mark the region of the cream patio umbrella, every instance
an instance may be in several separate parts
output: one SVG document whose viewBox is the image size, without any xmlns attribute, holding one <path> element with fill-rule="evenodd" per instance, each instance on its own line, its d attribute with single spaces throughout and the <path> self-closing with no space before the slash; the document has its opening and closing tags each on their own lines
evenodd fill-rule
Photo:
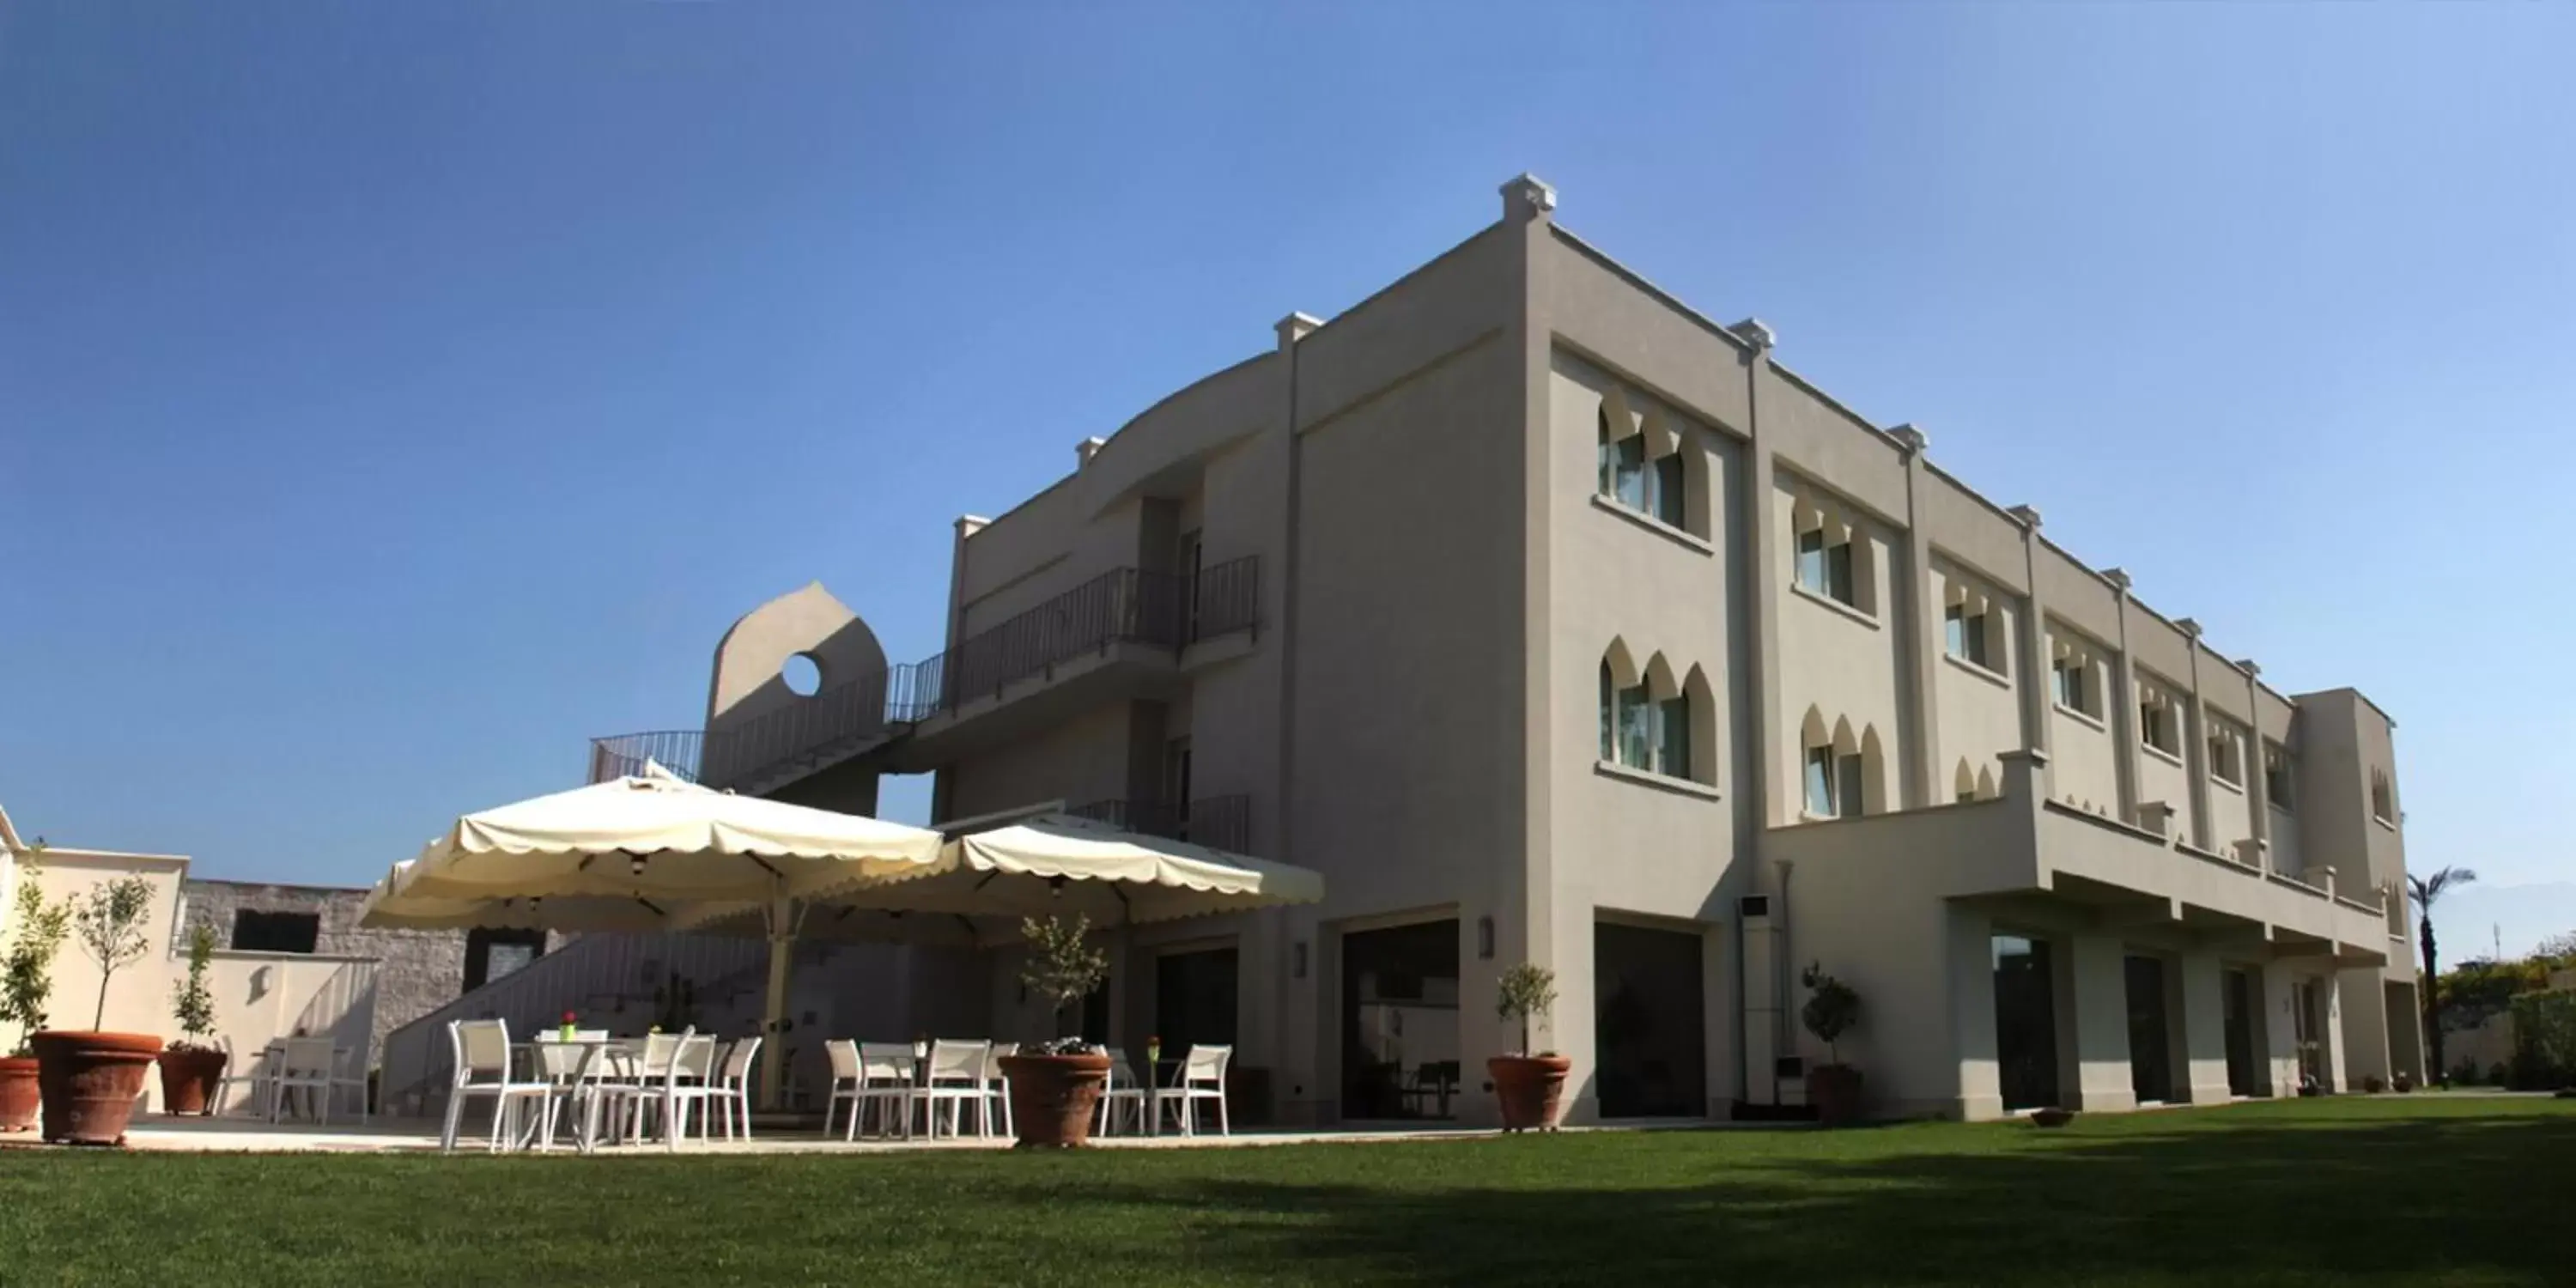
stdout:
<svg viewBox="0 0 2576 1288">
<path fill-rule="evenodd" d="M 936 862 L 940 834 L 881 820 L 710 790 L 649 764 L 643 773 L 466 815 L 388 877 L 366 906 L 362 926 L 511 925 L 571 930 L 640 929 L 689 930 L 736 918 L 759 917 L 770 949 L 763 1032 L 775 1035 L 784 1016 L 793 941 L 815 894 Z M 763 1103 L 774 1103 L 781 1063 L 771 1058 L 762 1069 Z"/>
<path fill-rule="evenodd" d="M 1085 819 L 1050 812 L 986 830 L 963 833 L 945 842 L 933 862 L 857 876 L 841 887 L 818 893 L 827 904 L 989 920 L 1058 913 L 1086 915 L 1096 926 L 1114 929 L 1137 923 L 1322 900 L 1325 880 L 1310 869 L 1117 829 Z"/>
</svg>

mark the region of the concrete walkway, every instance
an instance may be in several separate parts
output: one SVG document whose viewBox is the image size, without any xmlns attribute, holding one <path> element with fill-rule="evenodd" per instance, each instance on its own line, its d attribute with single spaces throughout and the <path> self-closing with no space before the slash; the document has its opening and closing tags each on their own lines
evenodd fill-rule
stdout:
<svg viewBox="0 0 2576 1288">
<path fill-rule="evenodd" d="M 437 1152 L 440 1123 L 423 1119 L 377 1119 L 367 1124 L 272 1124 L 243 1118 L 170 1118 L 138 1116 L 128 1135 L 128 1148 L 148 1152 L 295 1153 L 306 1152 Z M 843 1141 L 837 1133 L 827 1137 L 811 1127 L 769 1129 L 756 1124 L 754 1140 L 702 1142 L 693 1136 L 680 1145 L 677 1155 L 879 1154 L 942 1151 L 1005 1150 L 1012 1146 L 1009 1137 Z M 1095 1147 L 1119 1149 L 1223 1148 L 1322 1143 L 1368 1143 L 1471 1139 L 1498 1134 L 1491 1128 L 1438 1127 L 1329 1130 L 1245 1130 L 1230 1136 L 1210 1135 L 1094 1138 Z M 1754 1124 L 1678 1122 L 1565 1128 L 1567 1132 L 1660 1130 L 1758 1126 Z M 470 1111 L 459 1139 L 459 1153 L 483 1153 L 490 1119 Z M 596 1157 L 670 1157 L 673 1152 L 660 1143 L 603 1148 Z M 0 1139 L 0 1146 L 37 1145 L 24 1136 Z M 569 1156 L 575 1151 L 561 1143 L 552 1153 Z"/>
</svg>

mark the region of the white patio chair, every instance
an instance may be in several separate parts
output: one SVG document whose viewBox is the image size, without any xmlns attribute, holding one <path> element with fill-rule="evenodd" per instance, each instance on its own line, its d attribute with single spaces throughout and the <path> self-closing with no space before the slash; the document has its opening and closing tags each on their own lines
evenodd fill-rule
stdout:
<svg viewBox="0 0 2576 1288">
<path fill-rule="evenodd" d="M 607 1030 L 576 1030 L 573 1043 L 564 1042 L 558 1029 L 549 1029 L 535 1039 L 532 1076 L 550 1086 L 536 1140 L 540 1148 L 550 1147 L 557 1132 L 559 1110 L 570 1110 L 578 1130 L 588 1132 L 588 1114 L 597 1101 L 599 1084 L 608 1076 L 609 1052 L 601 1049 L 596 1055 L 586 1043 L 607 1040 Z"/>
<path fill-rule="evenodd" d="M 361 1124 L 367 1121 L 366 1079 L 342 1074 L 340 1053 L 329 1036 L 286 1038 L 267 1081 L 270 1123 L 280 1122 L 289 1093 L 300 1091 L 315 1093 L 306 1100 L 318 1122 L 327 1126 L 335 1093 L 343 1088 L 356 1091 Z"/>
<path fill-rule="evenodd" d="M 727 1049 L 710 1084 L 710 1108 L 723 1112 L 725 1139 L 735 1140 L 736 1122 L 740 1124 L 740 1140 L 751 1140 L 749 1075 L 755 1058 L 763 1042 L 761 1037 L 739 1039 Z"/>
<path fill-rule="evenodd" d="M 723 1093 L 693 1070 L 713 1068 L 714 1036 L 686 1033 L 673 1038 L 665 1051 L 657 1051 L 650 1041 L 636 1080 L 603 1084 L 603 1092 L 626 1100 L 631 1123 L 630 1138 L 641 1139 L 648 1110 L 661 1127 L 666 1147 L 674 1152 L 688 1131 L 691 1106 L 698 1108 L 702 1139 L 712 1140 L 712 1101 Z M 658 1055 L 660 1072 L 656 1075 L 651 1068 Z"/>
<path fill-rule="evenodd" d="M 679 1075 L 674 1066 L 684 1042 L 695 1037 L 694 1025 L 679 1034 L 653 1033 L 643 1039 L 620 1077 L 605 1088 L 613 1098 L 623 1101 L 623 1108 L 629 1117 L 626 1136 L 639 1139 L 646 1130 L 646 1115 L 664 1108 L 664 1099 L 655 1094 Z"/>
<path fill-rule="evenodd" d="M 862 1076 L 858 1045 L 854 1040 L 826 1040 L 824 1046 L 830 1069 L 830 1083 L 823 1132 L 826 1137 L 840 1105 L 845 1101 L 850 1104 L 850 1117 L 845 1130 L 845 1141 L 855 1139 L 862 1110 Z"/>
<path fill-rule="evenodd" d="M 453 1152 L 466 1099 L 484 1095 L 494 1100 L 490 1147 L 496 1153 L 502 1147 L 509 1118 L 524 1104 L 539 1108 L 553 1090 L 546 1081 L 515 1081 L 511 1074 L 510 1048 L 504 1020 L 450 1021 L 447 1026 L 453 1060 L 453 1072 L 441 1142 L 442 1151 Z"/>
<path fill-rule="evenodd" d="M 256 1115 L 268 1102 L 267 1080 L 272 1076 L 274 1063 L 271 1050 L 265 1045 L 250 1057 L 246 1068 L 228 1036 L 219 1039 L 219 1044 L 227 1055 L 225 1074 L 218 1079 L 212 1111 L 217 1116 L 223 1115 L 228 1107 L 230 1089 L 239 1083 L 248 1086 L 251 1110 Z"/>
<path fill-rule="evenodd" d="M 1186 1057 L 1174 1086 L 1155 1088 L 1151 1096 L 1154 1121 L 1159 1126 L 1165 1106 L 1175 1107 L 1183 1135 L 1195 1135 L 1197 1125 L 1196 1106 L 1200 1101 L 1214 1101 L 1221 1135 L 1231 1135 L 1223 1083 L 1232 1052 L 1232 1046 L 1192 1045 Z"/>
<path fill-rule="evenodd" d="M 1144 1115 L 1148 1106 L 1148 1089 L 1139 1082 L 1122 1047 L 1094 1048 L 1109 1058 L 1111 1066 L 1098 1101 L 1097 1134 L 1106 1137 L 1114 1134 L 1120 1108 L 1130 1109 L 1129 1120 L 1138 1134 L 1144 1130 Z"/>
<path fill-rule="evenodd" d="M 858 1043 L 855 1053 L 859 1069 L 858 1103 L 861 1117 L 870 1106 L 877 1110 L 878 1135 L 894 1134 L 893 1123 L 899 1119 L 903 1138 L 912 1136 L 912 1109 L 918 1089 L 914 1080 L 919 1059 L 909 1043 Z M 854 1117 L 853 1130 L 857 1130 L 859 1123 Z"/>
<path fill-rule="evenodd" d="M 928 1134 L 935 1140 L 939 1134 L 939 1112 L 944 1106 L 948 1116 L 949 1133 L 953 1138 L 961 1134 L 961 1114 L 970 1107 L 980 1109 L 986 1095 L 983 1084 L 984 1064 L 991 1045 L 988 1041 L 938 1039 L 931 1045 L 924 1084 L 914 1091 L 914 1100 L 924 1111 Z M 978 1112 L 979 1135 L 990 1137 L 990 1122 Z"/>
<path fill-rule="evenodd" d="M 1019 1043 L 998 1043 L 990 1047 L 983 1066 L 983 1085 L 986 1093 L 979 1108 L 979 1113 L 987 1123 L 998 1113 L 1004 1136 L 1017 1136 L 1009 1092 L 1009 1079 L 1001 1062 L 1004 1057 L 1017 1055 Z"/>
</svg>

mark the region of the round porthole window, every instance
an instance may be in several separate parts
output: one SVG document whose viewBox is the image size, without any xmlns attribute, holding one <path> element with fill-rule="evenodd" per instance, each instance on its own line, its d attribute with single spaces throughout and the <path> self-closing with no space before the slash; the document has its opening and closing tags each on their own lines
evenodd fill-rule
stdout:
<svg viewBox="0 0 2576 1288">
<path fill-rule="evenodd" d="M 821 668 L 814 658 L 804 653 L 797 653 L 788 658 L 782 665 L 780 675 L 782 681 L 790 691 L 800 696 L 811 696 L 819 692 L 822 679 Z"/>
</svg>

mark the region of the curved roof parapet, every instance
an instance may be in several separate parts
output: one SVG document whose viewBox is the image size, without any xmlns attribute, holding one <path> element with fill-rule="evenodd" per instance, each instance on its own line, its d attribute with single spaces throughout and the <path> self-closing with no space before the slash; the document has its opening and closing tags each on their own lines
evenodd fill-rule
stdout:
<svg viewBox="0 0 2576 1288">
<path fill-rule="evenodd" d="M 1078 474 L 1083 481 L 1082 504 L 1085 516 L 1095 515 L 1144 487 L 1150 487 L 1166 470 L 1195 463 L 1260 429 L 1276 412 L 1275 387 L 1265 376 L 1276 354 L 1260 353 L 1174 391 L 1130 420 L 1084 458 Z"/>
<path fill-rule="evenodd" d="M 782 673 L 791 659 L 801 655 L 813 662 L 820 674 L 820 690 L 886 669 L 885 655 L 872 629 L 818 581 L 770 600 L 738 618 L 721 639 L 714 653 L 706 727 L 710 734 L 784 707 L 804 696 L 790 688 Z"/>
</svg>

